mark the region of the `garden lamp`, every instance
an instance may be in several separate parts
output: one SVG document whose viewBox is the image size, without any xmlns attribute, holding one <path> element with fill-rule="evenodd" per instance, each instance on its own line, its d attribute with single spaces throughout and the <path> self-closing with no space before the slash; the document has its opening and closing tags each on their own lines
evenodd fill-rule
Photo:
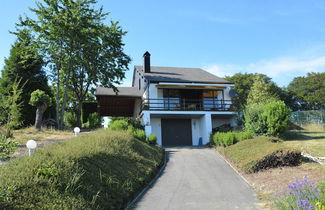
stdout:
<svg viewBox="0 0 325 210">
<path fill-rule="evenodd" d="M 75 136 L 77 136 L 80 132 L 80 128 L 79 127 L 75 127 L 74 130 Z"/>
<path fill-rule="evenodd" d="M 31 156 L 33 150 L 36 149 L 37 145 L 36 141 L 34 140 L 28 140 L 26 144 L 27 148 L 28 148 L 29 156 Z"/>
</svg>

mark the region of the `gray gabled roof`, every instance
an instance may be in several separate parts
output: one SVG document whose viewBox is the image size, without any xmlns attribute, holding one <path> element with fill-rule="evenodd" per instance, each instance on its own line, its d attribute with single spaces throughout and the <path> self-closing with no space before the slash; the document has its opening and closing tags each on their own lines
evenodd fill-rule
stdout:
<svg viewBox="0 0 325 210">
<path fill-rule="evenodd" d="M 96 87 L 96 91 L 95 95 L 98 96 L 117 96 L 134 97 L 142 97 L 142 94 L 138 88 L 134 87 L 117 87 L 118 91 L 118 93 L 115 93 L 112 88 L 98 87 Z"/>
<path fill-rule="evenodd" d="M 163 67 L 151 66 L 151 68 L 150 73 L 145 73 L 143 70 L 143 66 L 135 66 L 135 71 L 141 72 L 142 75 L 148 80 L 156 82 L 183 82 L 200 83 L 223 84 L 234 84 L 232 83 L 214 75 L 202 69 L 198 68 L 191 68 L 169 67 Z"/>
</svg>

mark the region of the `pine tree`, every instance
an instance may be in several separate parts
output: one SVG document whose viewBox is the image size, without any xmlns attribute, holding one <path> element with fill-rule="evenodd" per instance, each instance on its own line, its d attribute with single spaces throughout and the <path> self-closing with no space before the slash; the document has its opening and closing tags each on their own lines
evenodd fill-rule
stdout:
<svg viewBox="0 0 325 210">
<path fill-rule="evenodd" d="M 279 98 L 274 92 L 272 83 L 268 83 L 259 76 L 257 76 L 255 81 L 248 95 L 247 102 L 247 104 L 259 104 L 269 102 L 275 100 L 279 100 Z"/>
<path fill-rule="evenodd" d="M 35 109 L 37 109 L 29 104 L 30 95 L 34 90 L 39 89 L 44 91 L 48 94 L 50 94 L 50 89 L 47 82 L 47 78 L 45 73 L 42 68 L 43 62 L 41 57 L 30 33 L 26 28 L 17 33 L 17 40 L 12 46 L 9 57 L 5 61 L 5 65 L 2 71 L 2 76 L 0 79 L 0 94 L 6 96 L 9 94 L 13 87 L 14 82 L 17 78 L 21 79 L 20 86 L 17 88 L 22 88 L 22 92 L 18 103 L 21 103 L 21 117 L 24 121 L 24 125 L 28 125 L 33 124 L 35 119 L 34 117 Z M 22 87 L 22 83 L 24 86 Z"/>
</svg>

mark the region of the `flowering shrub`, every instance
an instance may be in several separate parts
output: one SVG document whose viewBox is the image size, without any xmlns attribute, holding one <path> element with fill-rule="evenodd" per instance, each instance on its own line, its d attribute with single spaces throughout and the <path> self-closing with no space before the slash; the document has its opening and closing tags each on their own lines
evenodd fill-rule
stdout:
<svg viewBox="0 0 325 210">
<path fill-rule="evenodd" d="M 300 210 L 311 210 L 316 209 L 321 210 L 325 209 L 325 201 L 321 199 L 321 190 L 317 189 L 317 188 L 314 184 L 309 181 L 307 177 L 304 177 L 303 180 L 296 180 L 292 183 L 288 185 L 288 191 L 284 192 L 280 195 L 276 195 L 276 197 L 274 200 L 275 205 L 278 209 L 285 210 L 289 209 Z"/>
</svg>

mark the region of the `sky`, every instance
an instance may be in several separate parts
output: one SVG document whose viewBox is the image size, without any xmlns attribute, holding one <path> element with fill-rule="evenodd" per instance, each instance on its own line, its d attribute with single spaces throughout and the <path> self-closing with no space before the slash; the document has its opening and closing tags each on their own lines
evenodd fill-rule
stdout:
<svg viewBox="0 0 325 210">
<path fill-rule="evenodd" d="M 131 57 L 132 61 L 129 66 L 123 85 L 130 86 L 132 77 L 133 66 L 143 64 L 142 57 L 145 51 L 151 52 L 151 65 L 156 66 L 189 67 L 196 67 L 201 68 L 221 77 L 230 76 L 236 73 L 263 73 L 272 78 L 279 86 L 284 87 L 288 85 L 295 76 L 306 76 L 307 72 L 325 72 L 325 0 L 319 0 L 199 0 L 165 0 L 161 1 L 143 0 L 98 0 L 98 7 L 102 5 L 105 11 L 110 13 L 106 21 L 109 25 L 110 20 L 119 21 L 121 27 L 128 32 L 124 37 L 125 53 Z M 34 17 L 28 8 L 36 7 L 34 0 L 1 0 L 0 15 L 0 69 L 3 69 L 4 58 L 9 56 L 10 49 L 16 37 L 8 32 L 15 30 L 15 25 L 20 15 Z"/>
</svg>

